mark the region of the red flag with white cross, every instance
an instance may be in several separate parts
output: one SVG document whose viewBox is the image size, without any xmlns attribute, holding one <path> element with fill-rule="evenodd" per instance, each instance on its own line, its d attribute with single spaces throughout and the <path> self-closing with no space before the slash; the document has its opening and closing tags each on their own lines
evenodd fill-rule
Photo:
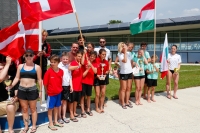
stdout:
<svg viewBox="0 0 200 133">
<path fill-rule="evenodd" d="M 76 12 L 73 0 L 18 0 L 20 7 L 20 8 L 24 10 L 22 11 L 25 17 L 22 17 L 23 23 L 30 23 L 42 21 L 48 19 L 62 15 Z"/>
</svg>

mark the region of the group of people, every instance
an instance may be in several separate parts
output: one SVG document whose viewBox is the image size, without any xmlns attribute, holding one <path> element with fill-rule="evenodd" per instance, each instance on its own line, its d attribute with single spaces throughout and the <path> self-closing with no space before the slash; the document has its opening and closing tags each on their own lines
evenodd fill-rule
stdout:
<svg viewBox="0 0 200 133">
<path fill-rule="evenodd" d="M 7 114 L 9 128 L 9 132 L 13 132 L 13 126 L 15 113 L 18 108 L 20 102 L 25 128 L 21 131 L 26 133 L 29 129 L 28 124 L 28 116 L 29 118 L 28 110 L 29 106 L 32 116 L 32 128 L 30 132 L 33 133 L 37 131 L 36 125 L 37 119 L 37 113 L 36 106 L 38 98 L 41 98 L 42 93 L 46 93 L 47 97 L 46 104 L 47 102 L 49 124 L 48 128 L 52 130 L 58 130 L 58 127 L 63 127 L 63 124 L 71 122 L 66 117 L 67 109 L 70 114 L 70 120 L 74 122 L 78 122 L 78 118 L 90 116 L 93 116 L 90 105 L 91 101 L 92 89 L 94 86 L 95 96 L 95 111 L 98 113 L 104 113 L 106 91 L 106 87 L 109 83 L 109 72 L 111 69 L 111 57 L 110 50 L 105 47 L 106 43 L 106 39 L 103 37 L 99 38 L 99 42 L 100 46 L 96 48 L 94 44 L 90 42 L 88 42 L 85 48 L 86 36 L 78 36 L 77 42 L 72 42 L 71 51 L 62 53 L 61 58 L 57 55 L 51 55 L 51 46 L 46 42 L 47 32 L 43 30 L 42 35 L 43 41 L 42 52 L 35 53 L 31 49 L 27 49 L 23 56 L 25 60 L 22 64 L 18 65 L 14 75 L 11 76 L 13 80 L 12 84 L 6 88 L 2 81 L 9 78 L 9 68 L 12 63 L 10 56 L 6 57 L 6 63 L 0 63 L 0 85 L 5 94 L 0 94 L 0 111 L 0 115 Z M 134 79 L 136 89 L 135 96 L 135 105 L 142 105 L 141 100 L 140 102 L 143 86 L 144 88 L 143 96 L 147 99 L 148 102 L 154 101 L 155 103 L 154 93 L 157 83 L 159 68 L 159 64 L 155 61 L 159 58 L 155 55 L 150 57 L 149 53 L 146 51 L 147 43 L 143 42 L 141 43 L 140 48 L 137 53 L 133 53 L 134 44 L 130 42 L 128 43 L 120 42 L 118 45 L 118 54 L 115 63 L 120 70 L 115 72 L 115 74 L 119 79 L 120 84 L 119 91 L 119 102 L 123 109 L 132 108 L 133 106 L 130 101 L 130 95 L 133 81 Z M 171 98 L 169 91 L 169 85 L 172 78 L 174 82 L 174 92 L 173 96 L 176 100 L 178 98 L 176 94 L 178 87 L 179 74 L 173 70 L 176 69 L 180 69 L 181 58 L 180 55 L 176 54 L 177 46 L 173 45 L 169 54 L 169 69 L 166 82 L 167 97 Z M 6 104 L 3 108 L 3 112 L 1 105 L 8 97 L 6 89 L 10 89 L 16 93 L 11 94 L 12 100 L 11 98 L 12 103 Z M 81 109 L 81 114 L 77 114 L 77 105 L 80 103 Z M 47 71 L 47 57 L 50 61 L 50 67 Z M 132 69 L 135 67 L 139 72 L 133 74 Z M 40 58 L 42 55 L 42 67 L 39 66 Z M 42 81 L 45 89 L 45 92 L 42 92 Z M 36 83 L 38 83 L 38 89 Z"/>
</svg>

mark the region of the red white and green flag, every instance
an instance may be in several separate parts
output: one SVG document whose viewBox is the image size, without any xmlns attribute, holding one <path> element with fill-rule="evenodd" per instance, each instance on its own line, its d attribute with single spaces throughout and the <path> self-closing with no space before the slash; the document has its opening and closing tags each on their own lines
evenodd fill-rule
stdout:
<svg viewBox="0 0 200 133">
<path fill-rule="evenodd" d="M 150 2 L 142 8 L 139 14 L 138 18 L 134 19 L 131 23 L 130 26 L 130 30 L 132 35 L 140 33 L 144 31 L 150 30 L 154 29 L 155 25 L 155 0 L 151 0 L 151 2 Z"/>
</svg>

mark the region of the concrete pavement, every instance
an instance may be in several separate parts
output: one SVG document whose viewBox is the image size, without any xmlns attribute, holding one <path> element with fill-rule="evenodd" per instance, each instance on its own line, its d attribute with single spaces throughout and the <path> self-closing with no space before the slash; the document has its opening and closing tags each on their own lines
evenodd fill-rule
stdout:
<svg viewBox="0 0 200 133">
<path fill-rule="evenodd" d="M 70 121 L 69 125 L 65 123 L 63 128 L 60 128 L 56 131 L 52 131 L 48 129 L 48 125 L 41 126 L 37 129 L 37 133 L 49 133 L 53 132 L 66 133 L 68 132 L 73 133 L 162 133 L 200 133 L 200 87 L 187 88 L 189 89 L 178 90 L 178 95 L 179 99 L 174 99 L 170 100 L 166 98 L 165 93 L 157 93 L 155 97 L 157 102 L 153 103 L 153 102 L 149 103 L 142 99 L 143 105 L 137 106 L 133 103 L 134 107 L 132 108 L 124 109 L 118 104 L 118 100 L 114 101 L 108 101 L 107 106 L 105 109 L 105 113 L 101 114 L 97 114 L 94 110 L 92 111 L 94 116 L 87 116 L 87 118 L 80 118 L 78 123 Z M 92 104 L 92 108 L 94 109 L 94 104 Z M 69 114 L 66 115 L 69 117 Z"/>
</svg>

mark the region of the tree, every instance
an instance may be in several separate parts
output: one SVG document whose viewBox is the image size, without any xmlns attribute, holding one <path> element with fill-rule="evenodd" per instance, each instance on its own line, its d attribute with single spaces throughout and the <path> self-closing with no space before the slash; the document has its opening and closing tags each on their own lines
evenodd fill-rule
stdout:
<svg viewBox="0 0 200 133">
<path fill-rule="evenodd" d="M 110 20 L 108 24 L 113 24 L 122 23 L 122 21 L 120 20 Z"/>
</svg>

